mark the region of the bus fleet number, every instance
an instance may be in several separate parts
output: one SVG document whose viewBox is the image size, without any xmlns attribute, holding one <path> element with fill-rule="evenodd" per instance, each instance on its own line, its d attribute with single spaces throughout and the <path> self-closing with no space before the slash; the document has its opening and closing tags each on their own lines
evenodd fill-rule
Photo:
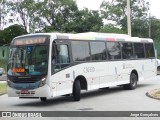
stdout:
<svg viewBox="0 0 160 120">
<path fill-rule="evenodd" d="M 83 71 L 85 72 L 83 73 L 95 72 L 95 68 L 93 67 L 85 67 Z"/>
</svg>

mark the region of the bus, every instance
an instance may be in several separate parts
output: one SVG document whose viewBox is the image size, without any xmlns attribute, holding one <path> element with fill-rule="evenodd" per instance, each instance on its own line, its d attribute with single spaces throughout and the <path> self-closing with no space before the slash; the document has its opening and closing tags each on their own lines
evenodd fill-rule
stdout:
<svg viewBox="0 0 160 120">
<path fill-rule="evenodd" d="M 8 65 L 7 66 L 7 81 L 8 87 L 7 89 L 9 97 L 30 98 L 40 98 L 41 101 L 45 101 L 49 98 L 64 95 L 71 95 L 75 101 L 79 101 L 81 97 L 81 90 L 91 90 L 110 87 L 115 86 L 121 86 L 125 89 L 132 90 L 136 88 L 139 81 L 149 79 L 147 78 L 155 77 L 157 72 L 156 67 L 156 57 L 154 45 L 152 39 L 145 38 L 131 37 L 127 35 L 116 34 L 98 33 L 84 33 L 78 34 L 56 33 L 37 33 L 33 34 L 29 34 L 17 37 L 13 39 L 10 45 Z"/>
</svg>

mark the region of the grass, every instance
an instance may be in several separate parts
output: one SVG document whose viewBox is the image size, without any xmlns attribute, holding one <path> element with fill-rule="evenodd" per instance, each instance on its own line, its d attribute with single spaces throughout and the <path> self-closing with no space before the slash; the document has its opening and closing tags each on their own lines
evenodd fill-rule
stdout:
<svg viewBox="0 0 160 120">
<path fill-rule="evenodd" d="M 4 68 L 6 71 L 7 65 L 7 60 L 4 60 L 0 59 L 0 68 Z"/>
<path fill-rule="evenodd" d="M 160 90 L 155 93 L 156 94 L 160 94 Z"/>
<path fill-rule="evenodd" d="M 0 95 L 2 95 L 6 93 L 7 91 L 7 84 L 5 83 L 0 83 Z"/>
<path fill-rule="evenodd" d="M 154 97 L 160 98 L 160 89 L 154 93 Z"/>
</svg>

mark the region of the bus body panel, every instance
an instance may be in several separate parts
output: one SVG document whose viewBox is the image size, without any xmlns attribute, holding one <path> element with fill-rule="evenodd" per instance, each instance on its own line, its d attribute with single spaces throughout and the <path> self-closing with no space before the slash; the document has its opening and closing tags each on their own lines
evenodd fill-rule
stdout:
<svg viewBox="0 0 160 120">
<path fill-rule="evenodd" d="M 83 76 L 86 78 L 88 87 L 87 85 L 88 90 L 91 90 L 105 87 L 109 87 L 119 85 L 128 84 L 130 81 L 130 75 L 133 70 L 136 70 L 138 74 L 139 80 L 139 81 L 153 77 L 157 76 L 156 75 L 156 69 L 151 66 L 155 66 L 151 64 L 155 64 L 154 61 L 154 60 L 149 59 L 147 60 L 135 60 L 123 61 L 105 62 L 101 62 L 95 63 L 97 62 L 87 63 L 80 63 L 74 66 L 70 67 L 66 69 L 56 73 L 52 75 L 51 79 L 52 83 L 54 90 L 56 90 L 56 96 L 67 94 L 71 94 L 72 92 L 73 84 L 75 79 L 79 76 Z M 149 65 L 144 69 L 143 70 L 143 66 L 146 66 L 145 65 Z M 71 77 L 67 78 L 66 79 L 66 75 L 68 75 Z"/>
</svg>

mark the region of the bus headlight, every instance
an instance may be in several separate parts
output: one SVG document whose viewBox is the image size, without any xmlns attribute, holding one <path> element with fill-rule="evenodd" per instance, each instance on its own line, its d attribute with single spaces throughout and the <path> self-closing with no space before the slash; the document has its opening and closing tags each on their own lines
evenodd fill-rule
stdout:
<svg viewBox="0 0 160 120">
<path fill-rule="evenodd" d="M 46 77 L 44 77 L 41 79 L 40 86 L 40 87 L 44 86 L 46 82 Z"/>
</svg>

